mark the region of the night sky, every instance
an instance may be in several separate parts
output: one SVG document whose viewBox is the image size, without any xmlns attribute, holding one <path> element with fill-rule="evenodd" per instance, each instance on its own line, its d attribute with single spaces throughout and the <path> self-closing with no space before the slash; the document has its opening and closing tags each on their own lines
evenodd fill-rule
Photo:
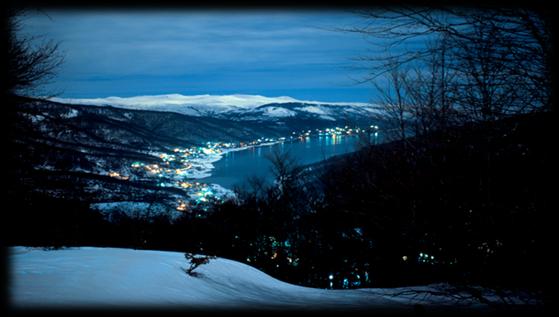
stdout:
<svg viewBox="0 0 559 317">
<path fill-rule="evenodd" d="M 370 102 L 374 97 L 373 85 L 356 83 L 366 74 L 365 66 L 354 59 L 370 53 L 371 43 L 359 34 L 333 31 L 334 29 L 359 25 L 365 21 L 352 12 L 346 11 L 201 10 L 137 11 L 78 11 L 65 10 L 33 12 L 24 17 L 20 35 L 34 36 L 37 42 L 52 40 L 59 43 L 64 62 L 57 75 L 43 90 L 68 98 L 89 98 L 115 96 L 121 97 L 178 93 L 185 95 L 210 94 L 255 94 L 273 97 L 286 96 L 304 100 Z"/>
</svg>

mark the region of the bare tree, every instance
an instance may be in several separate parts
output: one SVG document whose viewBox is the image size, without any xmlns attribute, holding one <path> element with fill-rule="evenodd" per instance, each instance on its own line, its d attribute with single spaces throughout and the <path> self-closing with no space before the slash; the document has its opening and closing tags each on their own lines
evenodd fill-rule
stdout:
<svg viewBox="0 0 559 317">
<path fill-rule="evenodd" d="M 522 70 L 524 61 L 512 61 L 511 56 L 510 41 L 500 28 L 496 28 L 491 21 L 482 20 L 472 25 L 471 36 L 477 39 L 476 41 L 458 39 L 454 41 L 453 60 L 452 66 L 457 75 L 456 80 L 454 81 L 456 109 L 460 110 L 468 121 L 489 121 L 509 115 L 537 110 L 542 104 L 533 93 L 546 87 L 533 87 Z"/>
<path fill-rule="evenodd" d="M 196 269 L 200 266 L 209 263 L 211 259 L 216 259 L 216 257 L 214 256 L 197 256 L 190 253 L 185 253 L 185 258 L 190 264 L 189 268 L 185 269 L 185 271 L 188 275 L 193 276 L 198 276 L 198 273 L 193 271 Z"/>
<path fill-rule="evenodd" d="M 394 67 L 391 72 L 384 77 L 386 84 L 387 85 L 383 86 L 376 82 L 373 83 L 380 96 L 377 102 L 381 107 L 383 111 L 377 115 L 377 119 L 381 119 L 387 122 L 384 132 L 388 139 L 404 140 L 407 136 L 410 128 L 409 124 L 412 114 L 410 104 L 408 103 L 405 83 L 407 75 L 405 71 Z"/>
<path fill-rule="evenodd" d="M 298 180 L 297 176 L 298 177 L 302 170 L 302 168 L 298 163 L 296 159 L 290 152 L 286 151 L 281 151 L 276 149 L 266 157 L 271 162 L 272 166 L 272 171 L 276 180 L 278 186 L 277 186 L 281 194 L 284 195 L 291 192 L 291 190 L 295 187 Z"/>
<path fill-rule="evenodd" d="M 282 223 L 282 230 L 287 232 L 293 228 L 293 221 L 298 219 L 301 212 L 306 209 L 309 203 L 309 195 L 305 183 L 304 168 L 298 162 L 291 152 L 276 149 L 267 157 L 270 161 L 272 165 L 272 171 L 275 177 L 275 186 L 271 187 L 268 193 L 268 199 L 275 201 L 272 213 L 274 213 L 278 223 Z"/>
<path fill-rule="evenodd" d="M 444 126 L 450 118 L 448 114 L 462 113 L 461 120 L 492 120 L 513 114 L 550 109 L 551 78 L 550 69 L 551 29 L 548 17 L 540 11 L 522 8 L 450 8 L 408 7 L 402 6 L 382 10 L 360 11 L 360 15 L 368 22 L 364 25 L 343 30 L 363 34 L 373 39 L 373 43 L 381 48 L 370 55 L 358 59 L 370 63 L 370 73 L 365 81 L 375 81 L 381 76 L 406 68 L 436 68 L 429 72 L 438 76 L 423 76 L 424 71 L 416 72 L 412 90 L 416 93 L 408 96 L 417 105 L 432 105 L 430 115 L 439 117 L 436 121 Z M 435 45 L 424 45 L 420 43 L 435 43 Z M 422 106 L 422 110 L 430 110 Z"/>
<path fill-rule="evenodd" d="M 5 64 L 6 69 L 4 81 L 4 91 L 5 95 L 12 94 L 28 94 L 34 92 L 40 85 L 44 84 L 54 76 L 56 71 L 63 61 L 63 57 L 59 53 L 59 44 L 52 41 L 42 41 L 41 43 L 39 38 L 21 34 L 22 22 L 25 17 L 25 12 L 12 9 L 7 12 L 5 45 L 7 50 Z"/>
<path fill-rule="evenodd" d="M 448 65 L 447 48 L 447 42 L 443 39 L 431 44 L 438 47 L 433 48 L 434 53 L 425 60 L 425 64 L 414 68 L 410 75 L 405 78 L 405 90 L 409 100 L 411 111 L 411 119 L 415 135 L 423 135 L 435 130 L 443 130 L 450 126 L 455 124 L 457 115 L 454 106 L 453 84 L 457 75 L 455 71 Z"/>
<path fill-rule="evenodd" d="M 450 87 L 456 75 L 456 73 L 446 65 L 446 49 L 440 49 L 427 60 L 424 65 L 407 70 L 404 65 L 393 66 L 391 72 L 381 76 L 386 85 L 382 86 L 377 82 L 373 83 L 380 97 L 377 101 L 383 111 L 375 115 L 386 123 L 384 134 L 390 139 L 403 140 L 412 134 L 417 135 L 424 135 L 434 130 L 443 130 L 456 123 L 457 115 L 454 106 L 454 96 Z M 445 45 L 440 42 L 435 45 Z"/>
</svg>

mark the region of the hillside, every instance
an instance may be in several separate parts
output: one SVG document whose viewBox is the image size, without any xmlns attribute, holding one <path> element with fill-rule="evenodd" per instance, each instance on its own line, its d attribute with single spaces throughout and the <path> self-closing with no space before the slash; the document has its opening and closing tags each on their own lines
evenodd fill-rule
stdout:
<svg viewBox="0 0 559 317">
<path fill-rule="evenodd" d="M 552 132 L 554 127 L 551 115 L 545 112 L 511 117 L 499 121 L 466 125 L 432 133 L 424 136 L 367 147 L 359 151 L 330 159 L 307 168 L 308 181 L 306 187 L 317 187 L 315 199 L 320 201 L 322 218 L 332 221 L 336 218 L 336 226 L 326 227 L 362 245 L 354 250 L 339 249 L 339 255 L 374 264 L 383 281 L 397 284 L 411 281 L 448 280 L 542 288 L 551 269 L 545 262 L 551 234 L 550 221 L 553 196 L 551 187 L 553 164 Z M 368 247 L 363 241 L 373 241 Z"/>
<path fill-rule="evenodd" d="M 221 118 L 239 121 L 250 121 L 254 120 L 267 121 L 286 121 L 283 119 L 295 119 L 344 122 L 350 120 L 360 122 L 379 112 L 378 106 L 366 103 L 346 102 L 327 102 L 298 100 L 290 97 L 267 97 L 256 95 L 204 95 L 186 96 L 178 94 L 129 97 L 116 97 L 85 99 L 61 98 L 52 98 L 51 100 L 62 103 L 101 106 L 111 106 L 124 109 L 132 109 L 171 112 L 192 116 Z"/>
<path fill-rule="evenodd" d="M 97 309 L 118 308 L 139 309 L 152 308 L 193 310 L 211 312 L 254 311 L 305 311 L 309 312 L 356 311 L 382 312 L 414 314 L 418 305 L 427 312 L 450 312 L 458 309 L 462 312 L 494 312 L 500 300 L 488 291 L 481 291 L 489 302 L 481 303 L 465 294 L 461 297 L 460 293 L 444 294 L 448 286 L 438 285 L 410 288 L 342 290 L 331 290 L 302 287 L 279 281 L 248 265 L 222 258 L 213 259 L 196 269 L 198 276 L 189 276 L 183 271 L 188 265 L 182 253 L 125 249 L 84 247 L 48 251 L 34 248 L 11 247 L 9 261 L 12 268 L 11 285 L 11 303 L 15 309 L 50 308 L 92 308 Z M 511 305 L 525 303 L 520 298 L 510 298 Z"/>
<path fill-rule="evenodd" d="M 14 97 L 11 117 L 8 121 L 8 153 L 6 161 L 10 186 L 8 191 L 9 205 L 18 205 L 22 212 L 12 217 L 25 222 L 25 214 L 34 214 L 44 206 L 51 206 L 50 210 L 62 210 L 56 215 L 62 217 L 59 222 L 64 223 L 62 215 L 91 207 L 110 214 L 114 210 L 127 210 L 136 215 L 167 214 L 173 218 L 178 216 L 191 204 L 196 207 L 201 200 L 218 199 L 230 195 L 230 191 L 216 185 L 198 182 L 199 178 L 209 175 L 215 161 L 226 151 L 238 149 L 240 143 L 267 142 L 276 138 L 290 136 L 304 129 L 331 127 L 338 123 L 313 115 L 301 115 L 270 121 L 251 119 L 236 120 L 229 113 L 226 118 L 191 116 L 169 111 L 126 109 L 109 106 L 64 104 L 51 101 L 19 97 Z M 370 117 L 362 116 L 359 120 L 369 123 Z M 261 106 L 250 106 L 253 111 L 261 111 Z M 283 106 L 294 108 L 294 103 Z"/>
<path fill-rule="evenodd" d="M 44 132 L 50 132 L 45 129 L 61 129 L 61 125 L 70 130 L 77 130 L 80 134 L 72 136 L 76 142 L 87 143 L 94 141 L 157 149 L 175 146 L 197 145 L 210 141 L 220 141 L 229 142 L 250 141 L 264 136 L 269 137 L 285 136 L 292 131 L 301 130 L 296 128 L 299 124 L 305 125 L 309 122 L 296 122 L 289 124 L 262 125 L 259 121 L 245 121 L 241 123 L 234 121 L 220 118 L 191 116 L 168 111 L 125 109 L 108 106 L 90 106 L 63 104 L 50 101 L 30 99 L 20 105 L 19 111 L 34 123 L 39 123 L 44 126 Z"/>
</svg>

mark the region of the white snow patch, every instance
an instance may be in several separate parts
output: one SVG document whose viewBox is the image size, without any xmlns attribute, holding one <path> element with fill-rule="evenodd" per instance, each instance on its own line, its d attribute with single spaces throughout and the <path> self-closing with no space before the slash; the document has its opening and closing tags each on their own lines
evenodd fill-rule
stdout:
<svg viewBox="0 0 559 317">
<path fill-rule="evenodd" d="M 330 116 L 326 115 L 322 115 L 319 117 L 326 120 L 335 121 L 336 121 L 336 119 Z"/>
<path fill-rule="evenodd" d="M 470 309 L 487 307 L 475 302 L 459 303 L 446 296 L 428 295 L 424 296 L 396 294 L 413 288 L 340 290 L 327 290 L 297 286 L 280 281 L 248 265 L 223 258 L 216 258 L 196 269 L 200 275 L 196 277 L 187 275 L 184 270 L 188 265 L 182 253 L 111 248 L 82 247 L 48 251 L 34 248 L 10 247 L 9 261 L 11 272 L 10 299 L 15 308 L 92 306 L 101 308 L 118 306 L 171 308 L 176 306 L 217 310 L 225 310 L 234 308 L 267 309 L 281 308 L 286 309 L 352 309 L 356 308 L 397 309 L 413 313 L 413 304 L 421 304 L 425 307 L 457 307 L 451 305 L 461 305 Z M 436 286 L 424 286 L 413 289 L 430 290 Z"/>
<path fill-rule="evenodd" d="M 230 199 L 234 199 L 237 197 L 236 196 L 235 192 L 222 186 L 218 184 L 213 183 L 208 186 L 212 189 L 214 196 L 215 196 L 224 200 Z"/>
<path fill-rule="evenodd" d="M 323 107 L 319 105 L 315 105 L 311 106 L 308 106 L 296 108 L 296 110 L 297 110 L 313 114 L 319 115 L 320 118 L 325 120 L 336 121 L 335 117 L 330 116 L 331 112 L 327 107 Z M 360 106 L 363 107 L 370 107 L 370 105 L 366 105 L 368 106 Z"/>
<path fill-rule="evenodd" d="M 370 107 L 371 105 L 367 103 L 349 102 L 332 102 L 310 101 L 298 100 L 294 98 L 286 96 L 274 97 L 267 97 L 259 95 L 246 95 L 242 94 L 226 95 L 200 95 L 186 96 L 179 94 L 167 94 L 165 95 L 126 97 L 91 98 L 90 99 L 78 98 L 64 98 L 54 97 L 49 100 L 56 102 L 70 104 L 89 105 L 104 106 L 108 105 L 128 109 L 132 109 L 175 112 L 188 115 L 197 116 L 213 115 L 238 110 L 243 111 L 252 110 L 260 106 L 270 104 L 295 103 L 302 103 L 308 105 L 306 108 L 322 105 L 337 105 L 361 107 Z M 266 115 L 275 117 L 280 116 L 291 116 L 291 110 L 272 110 Z"/>
<path fill-rule="evenodd" d="M 40 122 L 46 119 L 46 117 L 42 115 L 39 114 L 35 115 L 28 114 L 24 114 L 24 116 L 30 120 L 31 120 L 31 122 L 35 124 Z"/>
<path fill-rule="evenodd" d="M 61 114 L 61 117 L 67 119 L 77 117 L 79 113 L 76 109 L 72 109 L 67 113 Z"/>
<path fill-rule="evenodd" d="M 221 159 L 226 151 L 221 152 L 223 153 L 210 154 L 206 155 L 196 158 L 190 159 L 189 162 L 193 166 L 187 171 L 186 175 L 188 179 L 199 179 L 206 178 L 211 176 L 211 172 L 215 167 L 213 164 Z"/>
<path fill-rule="evenodd" d="M 296 108 L 297 110 L 315 114 L 324 115 L 328 114 L 323 108 L 316 106 L 308 106 L 304 107 Z"/>
<path fill-rule="evenodd" d="M 266 107 L 265 110 L 263 114 L 266 116 L 271 117 L 289 117 L 297 115 L 294 111 L 280 107 Z"/>
</svg>

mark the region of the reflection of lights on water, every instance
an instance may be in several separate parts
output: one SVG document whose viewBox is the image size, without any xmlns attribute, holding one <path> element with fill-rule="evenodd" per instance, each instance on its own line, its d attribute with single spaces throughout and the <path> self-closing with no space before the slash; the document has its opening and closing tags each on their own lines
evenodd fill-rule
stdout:
<svg viewBox="0 0 559 317">
<path fill-rule="evenodd" d="M 206 185 L 195 182 L 190 183 L 183 180 L 181 176 L 188 176 L 194 170 L 200 171 L 205 168 L 199 164 L 198 160 L 203 160 L 208 156 L 222 153 L 226 156 L 234 156 L 235 152 L 226 151 L 225 149 L 232 149 L 242 147 L 248 147 L 255 155 L 262 156 L 262 151 L 271 151 L 271 147 L 261 148 L 262 142 L 279 142 L 279 147 L 283 147 L 285 141 L 294 141 L 298 139 L 304 142 L 306 148 L 312 147 L 312 139 L 319 140 L 320 145 L 326 145 L 331 146 L 344 143 L 347 137 L 351 137 L 357 132 L 366 131 L 365 129 L 355 128 L 350 129 L 347 125 L 345 128 L 341 127 L 328 128 L 324 129 L 302 130 L 298 132 L 291 132 L 291 136 L 275 138 L 266 138 L 262 137 L 250 142 L 229 143 L 207 142 L 200 145 L 187 148 L 174 148 L 166 153 L 152 153 L 161 160 L 158 164 L 148 164 L 136 161 L 131 164 L 131 168 L 137 169 L 142 168 L 137 171 L 143 171 L 145 176 L 156 177 L 155 181 L 162 186 L 173 187 L 187 189 L 190 196 L 197 202 L 207 201 L 216 194 L 209 190 Z M 123 176 L 116 172 L 111 172 L 110 176 L 121 179 L 128 179 L 128 176 Z M 186 204 L 177 206 L 181 209 L 186 208 Z M 166 178 L 171 182 L 164 182 Z M 371 124 L 371 128 L 376 127 Z M 376 137 L 378 132 L 374 132 Z"/>
</svg>

